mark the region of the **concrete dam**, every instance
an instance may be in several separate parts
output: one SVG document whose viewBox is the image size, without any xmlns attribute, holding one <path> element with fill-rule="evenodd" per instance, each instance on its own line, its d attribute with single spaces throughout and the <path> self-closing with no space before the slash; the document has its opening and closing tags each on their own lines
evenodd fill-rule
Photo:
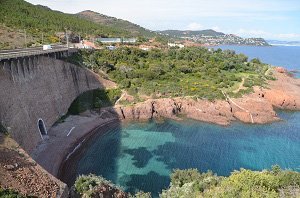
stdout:
<svg viewBox="0 0 300 198">
<path fill-rule="evenodd" d="M 23 149 L 30 153 L 47 134 L 47 130 L 62 116 L 67 113 L 69 107 L 75 98 L 86 91 L 98 88 L 103 88 L 98 76 L 87 69 L 83 68 L 77 66 L 59 59 L 62 56 L 57 54 L 47 56 L 43 55 L 39 55 L 19 57 L 4 59 L 0 61 L 0 116 L 1 125 L 5 127 L 11 135 L 20 145 Z"/>
</svg>

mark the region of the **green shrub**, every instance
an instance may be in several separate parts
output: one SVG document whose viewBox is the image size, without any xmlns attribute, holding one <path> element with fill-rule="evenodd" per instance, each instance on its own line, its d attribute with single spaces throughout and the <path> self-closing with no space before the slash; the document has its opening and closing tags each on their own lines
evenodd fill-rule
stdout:
<svg viewBox="0 0 300 198">
<path fill-rule="evenodd" d="M 199 173 L 196 169 L 180 170 L 176 170 L 172 173 L 170 186 L 167 190 L 163 190 L 160 196 L 164 198 L 173 197 L 222 197 L 226 198 L 239 197 L 243 197 L 247 198 L 254 197 L 267 197 L 271 198 L 284 197 L 300 197 L 300 173 L 287 170 L 282 170 L 278 165 L 274 165 L 271 170 L 254 171 L 243 169 L 239 171 L 234 171 L 229 177 L 221 177 L 214 175 L 210 172 L 204 173 Z"/>
<path fill-rule="evenodd" d="M 74 185 L 75 192 L 78 193 L 83 197 L 108 197 L 106 196 L 113 197 L 117 197 L 117 195 L 122 195 L 119 197 L 127 197 L 126 193 L 123 192 L 120 188 L 113 184 L 111 182 L 100 176 L 92 175 L 94 174 L 90 174 L 88 175 L 82 175 L 77 178 Z M 103 190 L 104 188 L 105 192 Z"/>
<path fill-rule="evenodd" d="M 25 196 L 23 196 L 17 192 L 13 190 L 7 189 L 3 190 L 5 189 L 0 188 L 0 197 L 3 198 L 25 198 Z"/>
<path fill-rule="evenodd" d="M 147 192 L 148 193 L 144 192 L 140 191 L 141 192 L 138 192 L 134 195 L 133 196 L 131 195 L 130 194 L 129 198 L 151 198 L 151 196 L 152 198 L 151 193 Z"/>
</svg>

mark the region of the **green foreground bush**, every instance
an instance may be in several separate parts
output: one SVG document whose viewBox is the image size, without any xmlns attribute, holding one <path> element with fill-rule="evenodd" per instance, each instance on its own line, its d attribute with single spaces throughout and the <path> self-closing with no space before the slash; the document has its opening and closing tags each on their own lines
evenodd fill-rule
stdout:
<svg viewBox="0 0 300 198">
<path fill-rule="evenodd" d="M 295 198 L 300 197 L 300 173 L 287 170 L 281 170 L 279 166 L 273 166 L 272 170 L 254 171 L 243 169 L 234 172 L 228 177 L 222 177 L 215 175 L 211 172 L 201 173 L 194 169 L 184 170 L 175 170 L 171 176 L 171 183 L 169 189 L 163 191 L 160 197 L 164 198 L 171 197 L 204 197 L 219 198 L 217 197 L 228 198 L 241 197 L 246 198 L 267 197 L 271 198 L 284 197 L 293 197 Z"/>
<path fill-rule="evenodd" d="M 219 176 L 210 171 L 203 173 L 201 173 L 196 169 L 179 170 L 179 169 L 173 171 L 171 175 L 171 180 L 170 187 L 162 191 L 160 195 L 161 198 L 194 198 L 198 197 L 209 198 L 277 198 L 281 197 L 288 198 L 300 198 L 300 173 L 288 170 L 282 170 L 278 165 L 274 165 L 271 170 L 254 171 L 243 169 L 232 172 L 230 176 L 227 177 Z M 99 185 L 107 184 L 114 188 L 120 189 L 104 179 L 104 178 L 93 175 L 89 175 L 87 176 L 82 176 L 78 177 L 75 183 L 75 189 L 82 195 L 88 195 L 85 197 L 96 197 L 92 194 Z M 134 195 L 122 194 L 124 197 L 137 198 L 150 198 L 151 194 L 149 193 L 139 192 Z"/>
<path fill-rule="evenodd" d="M 0 188 L 0 198 L 25 198 L 25 196 L 23 196 L 17 192 L 16 192 L 12 190 L 5 189 L 5 190 Z"/>
</svg>

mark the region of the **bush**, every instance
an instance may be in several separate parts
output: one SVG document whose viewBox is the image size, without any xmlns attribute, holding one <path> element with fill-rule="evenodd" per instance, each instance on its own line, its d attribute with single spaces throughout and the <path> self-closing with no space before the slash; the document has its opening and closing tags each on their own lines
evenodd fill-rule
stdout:
<svg viewBox="0 0 300 198">
<path fill-rule="evenodd" d="M 103 182 L 107 182 L 106 181 L 104 178 L 100 177 L 90 174 L 91 175 L 83 176 L 79 176 L 76 180 L 74 186 L 75 186 L 75 190 L 82 195 L 85 194 L 91 194 L 93 191 L 94 187 L 95 187 L 102 184 Z"/>
<path fill-rule="evenodd" d="M 5 190 L 0 188 L 0 197 L 3 198 L 25 198 L 25 196 L 23 196 L 17 192 L 9 189 L 5 189 Z"/>
<path fill-rule="evenodd" d="M 92 175 L 94 174 L 90 174 L 88 175 L 82 175 L 77 178 L 74 185 L 75 191 L 75 193 L 79 193 L 82 197 L 116 197 L 123 198 L 128 197 L 127 194 L 123 192 L 120 188 L 111 183 L 111 182 L 100 176 Z"/>
<path fill-rule="evenodd" d="M 287 170 L 282 170 L 278 165 L 274 165 L 271 170 L 254 171 L 243 169 L 239 171 L 235 171 L 228 177 L 221 177 L 214 175 L 210 172 L 204 173 L 199 173 L 196 169 L 180 170 L 175 170 L 172 174 L 170 188 L 162 191 L 161 197 L 224 197 L 228 198 L 235 197 L 268 197 L 272 198 L 279 197 L 300 197 L 300 173 Z"/>
<path fill-rule="evenodd" d="M 151 196 L 152 198 L 151 193 L 147 192 L 147 193 L 140 191 L 141 192 L 137 192 L 134 196 L 129 196 L 129 198 L 151 198 Z"/>
</svg>

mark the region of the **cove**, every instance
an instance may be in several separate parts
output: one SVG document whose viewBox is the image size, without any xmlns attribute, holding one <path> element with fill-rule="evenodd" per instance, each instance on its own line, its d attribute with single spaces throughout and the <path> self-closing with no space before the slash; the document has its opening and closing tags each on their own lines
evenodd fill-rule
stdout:
<svg viewBox="0 0 300 198">
<path fill-rule="evenodd" d="M 128 192 L 135 192 L 139 190 L 150 192 L 155 196 L 163 189 L 168 187 L 170 181 L 169 177 L 172 170 L 177 168 L 181 169 L 196 168 L 201 171 L 211 170 L 219 175 L 228 176 L 232 171 L 244 168 L 255 170 L 270 169 L 272 165 L 277 164 L 286 169 L 291 169 L 300 172 L 300 112 L 295 112 L 279 111 L 278 114 L 284 121 L 263 125 L 250 125 L 237 122 L 227 127 L 190 120 L 179 121 L 167 120 L 160 122 L 153 121 L 144 123 L 137 123 L 133 122 L 110 127 L 104 134 L 100 132 L 92 137 L 88 145 L 78 159 L 74 174 L 78 175 L 91 173 L 102 176 L 123 187 Z"/>
</svg>

